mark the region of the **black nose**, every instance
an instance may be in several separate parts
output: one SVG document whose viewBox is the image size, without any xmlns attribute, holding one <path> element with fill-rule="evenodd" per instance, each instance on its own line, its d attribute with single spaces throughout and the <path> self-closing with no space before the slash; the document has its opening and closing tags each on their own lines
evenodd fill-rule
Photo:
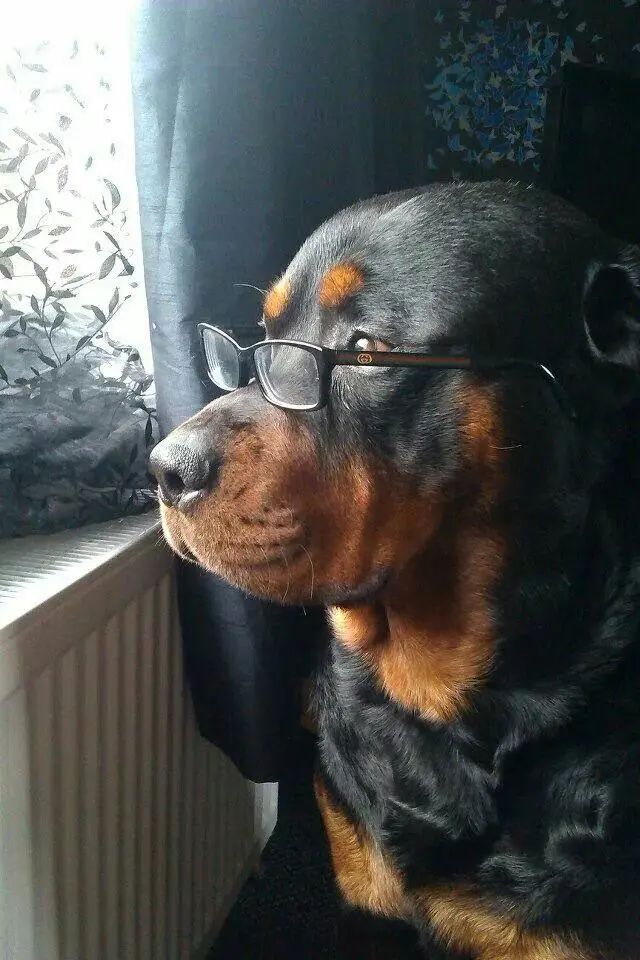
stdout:
<svg viewBox="0 0 640 960">
<path fill-rule="evenodd" d="M 159 487 L 159 498 L 166 505 L 183 508 L 193 499 L 193 495 L 206 487 L 213 480 L 213 469 L 211 461 L 196 442 L 187 443 L 170 435 L 156 446 L 150 455 L 149 466 L 150 472 L 156 477 Z"/>
</svg>

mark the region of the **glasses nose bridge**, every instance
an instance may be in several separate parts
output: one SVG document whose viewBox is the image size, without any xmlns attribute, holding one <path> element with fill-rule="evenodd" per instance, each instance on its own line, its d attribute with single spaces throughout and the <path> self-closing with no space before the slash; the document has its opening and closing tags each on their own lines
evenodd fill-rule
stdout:
<svg viewBox="0 0 640 960">
<path fill-rule="evenodd" d="M 242 387 L 248 385 L 253 380 L 258 378 L 255 361 L 255 350 L 260 344 L 259 342 L 245 347 L 236 344 L 240 370 L 240 381 L 239 386 Z"/>
</svg>

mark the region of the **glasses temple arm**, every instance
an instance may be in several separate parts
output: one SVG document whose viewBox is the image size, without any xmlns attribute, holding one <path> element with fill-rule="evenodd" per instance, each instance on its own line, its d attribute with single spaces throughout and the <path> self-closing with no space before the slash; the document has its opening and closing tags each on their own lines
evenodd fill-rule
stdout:
<svg viewBox="0 0 640 960">
<path fill-rule="evenodd" d="M 498 358 L 486 356 L 476 356 L 471 358 L 471 367 L 479 372 L 513 370 L 519 370 L 523 372 L 543 376 L 560 405 L 571 420 L 577 420 L 577 413 L 567 393 L 551 370 L 540 362 L 516 358 Z"/>
</svg>

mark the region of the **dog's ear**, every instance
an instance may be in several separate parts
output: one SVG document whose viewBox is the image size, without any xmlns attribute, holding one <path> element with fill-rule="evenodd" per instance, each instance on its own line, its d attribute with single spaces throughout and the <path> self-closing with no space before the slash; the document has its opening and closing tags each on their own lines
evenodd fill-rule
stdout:
<svg viewBox="0 0 640 960">
<path fill-rule="evenodd" d="M 640 247 L 626 247 L 617 262 L 606 264 L 594 264 L 588 271 L 584 292 L 583 305 L 584 317 L 590 350 L 598 360 L 606 364 L 615 364 L 640 375 Z"/>
</svg>

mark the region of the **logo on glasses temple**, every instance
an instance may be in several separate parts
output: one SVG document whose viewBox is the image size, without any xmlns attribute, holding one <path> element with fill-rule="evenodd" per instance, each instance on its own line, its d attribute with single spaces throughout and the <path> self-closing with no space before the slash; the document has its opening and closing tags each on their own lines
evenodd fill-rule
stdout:
<svg viewBox="0 0 640 960">
<path fill-rule="evenodd" d="M 357 362 L 360 364 L 370 364 L 374 361 L 370 353 L 360 353 L 357 357 Z"/>
</svg>

